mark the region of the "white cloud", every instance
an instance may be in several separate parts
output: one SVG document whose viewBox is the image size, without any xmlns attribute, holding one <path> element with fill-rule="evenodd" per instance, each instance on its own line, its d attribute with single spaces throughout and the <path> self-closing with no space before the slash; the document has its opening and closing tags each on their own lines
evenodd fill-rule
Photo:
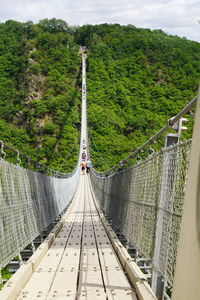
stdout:
<svg viewBox="0 0 200 300">
<path fill-rule="evenodd" d="M 175 34 L 186 37 L 189 39 L 200 41 L 200 25 L 197 21 L 200 17 L 200 2 L 196 0 L 112 0 L 6 0 L 8 1 L 0 0 L 1 8 L 1 23 L 9 19 L 14 19 L 23 22 L 29 20 L 36 22 L 44 18 L 59 18 L 64 20 L 71 25 L 94 24 L 105 23 L 132 24 L 139 27 L 144 27 L 154 29 L 161 29 L 170 34 Z"/>
</svg>

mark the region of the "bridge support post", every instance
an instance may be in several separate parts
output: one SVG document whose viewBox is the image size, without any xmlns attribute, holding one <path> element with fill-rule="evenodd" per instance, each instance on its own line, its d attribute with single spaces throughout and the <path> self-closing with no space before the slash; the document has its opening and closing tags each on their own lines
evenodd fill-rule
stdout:
<svg viewBox="0 0 200 300">
<path fill-rule="evenodd" d="M 167 178 L 166 174 L 168 173 L 168 157 L 166 152 L 164 152 L 163 155 L 163 162 L 162 172 L 161 176 L 162 176 L 161 182 L 160 197 L 158 200 L 157 212 L 156 233 L 155 232 L 154 254 L 152 271 L 151 286 L 154 293 L 155 293 L 159 300 L 163 300 L 164 286 L 163 277 L 159 275 L 159 259 L 161 246 L 163 230 L 164 215 L 165 197 L 165 187 L 167 183 Z"/>
<path fill-rule="evenodd" d="M 158 298 L 160 300 L 164 299 L 165 288 L 166 284 L 166 280 L 163 275 L 161 275 L 159 271 L 160 267 L 160 263 L 165 270 L 164 264 L 166 263 L 168 249 L 166 247 L 165 252 L 166 256 L 162 260 L 162 264 L 160 261 L 160 254 L 163 247 L 163 233 L 166 239 L 168 233 L 164 231 L 164 225 L 170 224 L 170 214 L 166 216 L 165 208 L 169 203 L 171 198 L 173 199 L 174 188 L 174 184 L 169 185 L 173 178 L 175 178 L 177 161 L 178 157 L 176 150 L 173 153 L 163 150 L 163 154 L 161 174 L 161 184 L 158 202 L 157 209 L 157 214 L 156 231 L 155 236 L 153 265 L 152 272 L 151 285 L 152 289 Z M 164 246 L 167 247 L 167 245 Z"/>
<path fill-rule="evenodd" d="M 198 300 L 200 293 L 200 223 L 200 133 L 200 91 L 199 91 L 193 135 L 191 153 L 188 176 L 186 186 L 185 198 L 184 202 L 182 219 L 176 264 L 174 283 L 172 294 L 172 300 L 180 299 L 183 300 Z"/>
</svg>

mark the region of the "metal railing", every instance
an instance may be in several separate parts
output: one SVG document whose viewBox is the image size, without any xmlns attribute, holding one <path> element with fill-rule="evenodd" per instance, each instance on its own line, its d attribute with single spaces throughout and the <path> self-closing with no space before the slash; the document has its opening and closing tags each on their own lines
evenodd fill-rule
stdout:
<svg viewBox="0 0 200 300">
<path fill-rule="evenodd" d="M 181 119 L 184 114 L 191 110 L 198 100 L 196 95 L 177 115 L 167 121 L 167 124 L 134 151 L 127 157 L 112 168 L 105 172 L 96 172 L 93 168 L 91 174 L 91 180 L 94 191 L 103 211 L 112 223 L 113 228 L 125 237 L 127 244 L 134 248 L 139 256 L 151 262 L 151 282 L 153 290 L 157 295 L 158 285 L 161 294 L 158 296 L 163 298 L 166 294 L 165 285 L 172 286 L 176 260 L 177 249 L 185 190 L 185 186 L 190 156 L 191 140 L 184 142 L 178 142 L 180 137 L 182 127 L 182 123 L 186 119 Z M 170 128 L 176 129 L 177 134 L 168 134 L 165 143 L 165 147 L 158 153 L 153 150 L 147 159 L 143 160 L 138 155 L 146 146 L 150 146 L 154 141 Z M 131 158 L 136 158 L 137 164 L 133 166 L 125 169 L 126 164 Z M 168 144 L 172 144 L 174 138 L 177 144 L 167 147 Z"/>
<path fill-rule="evenodd" d="M 154 154 L 146 160 L 126 170 L 104 177 L 100 176 L 94 169 L 91 173 L 91 180 L 94 191 L 99 202 L 104 212 L 112 221 L 112 225 L 115 230 L 119 230 L 126 238 L 128 243 L 132 245 L 144 257 L 151 260 L 153 268 L 169 281 L 172 282 L 174 271 L 182 210 L 184 195 L 185 184 L 190 154 L 191 140 L 163 149 L 158 153 Z M 159 218 L 159 230 L 157 227 L 158 216 Z"/>
<path fill-rule="evenodd" d="M 66 208 L 73 196 L 78 182 L 79 171 L 77 167 L 76 171 L 72 174 L 68 174 L 68 178 L 61 178 L 49 176 L 44 174 L 25 169 L 17 165 L 14 165 L 4 160 L 0 160 L 0 236 L 0 269 L 4 267 L 13 257 L 17 255 L 34 239 L 54 221 L 59 214 Z"/>
</svg>

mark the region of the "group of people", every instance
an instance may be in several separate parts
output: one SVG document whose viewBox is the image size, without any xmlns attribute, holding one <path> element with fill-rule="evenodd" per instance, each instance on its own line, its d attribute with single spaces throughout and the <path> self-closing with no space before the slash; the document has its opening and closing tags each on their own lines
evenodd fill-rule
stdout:
<svg viewBox="0 0 200 300">
<path fill-rule="evenodd" d="M 88 160 L 84 161 L 86 160 L 82 160 L 81 165 L 82 175 L 84 175 L 86 170 L 86 174 L 89 174 L 91 166 L 91 162 L 88 158 Z"/>
<path fill-rule="evenodd" d="M 84 140 L 83 139 L 82 147 L 83 151 L 82 154 L 82 158 L 81 165 L 82 175 L 84 175 L 85 174 L 85 170 L 87 175 L 88 173 L 89 174 L 91 166 L 91 161 L 88 159 L 85 151 L 86 151 L 86 145 Z"/>
</svg>

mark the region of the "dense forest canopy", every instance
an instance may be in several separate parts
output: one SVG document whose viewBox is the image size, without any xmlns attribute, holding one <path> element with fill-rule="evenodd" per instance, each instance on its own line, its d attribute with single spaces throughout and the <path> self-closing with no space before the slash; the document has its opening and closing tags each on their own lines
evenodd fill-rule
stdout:
<svg viewBox="0 0 200 300">
<path fill-rule="evenodd" d="M 97 166 L 105 170 L 127 156 L 133 150 L 143 143 L 154 133 L 166 124 L 167 119 L 176 114 L 197 93 L 200 76 L 200 44 L 175 36 L 170 36 L 159 30 L 139 29 L 131 25 L 127 26 L 101 24 L 96 26 L 89 25 L 81 27 L 77 34 L 77 41 L 90 49 L 90 54 L 88 60 L 88 77 L 87 81 L 89 112 L 89 134 L 91 141 L 91 153 Z M 163 137 L 156 147 L 157 149 L 164 145 Z M 183 136 L 191 136 L 191 131 L 189 130 Z M 189 128 L 192 124 L 192 119 L 188 124 Z"/>
<path fill-rule="evenodd" d="M 200 76 L 200 44 L 177 36 L 170 36 L 159 30 L 141 29 L 132 25 L 124 26 L 117 24 L 85 25 L 80 27 L 70 27 L 65 21 L 56 19 L 43 19 L 36 25 L 31 22 L 21 23 L 10 20 L 0 25 L 0 131 L 1 139 L 23 152 L 55 169 L 65 172 L 73 168 L 77 159 L 80 126 L 81 82 L 81 59 L 79 53 L 80 46 L 86 46 L 88 50 L 87 75 L 88 117 L 90 146 L 92 161 L 99 170 L 106 170 L 131 152 L 165 124 L 167 119 L 174 115 L 197 93 Z M 189 129 L 185 137 L 191 134 Z"/>
<path fill-rule="evenodd" d="M 74 167 L 77 160 L 80 120 L 80 98 L 79 81 L 81 62 L 79 55 L 78 56 L 79 47 L 75 41 L 72 31 L 64 21 L 53 19 L 51 20 L 43 20 L 36 25 L 31 22 L 25 23 L 21 23 L 13 21 L 8 21 L 0 25 L 0 66 L 1 70 L 0 91 L 0 129 L 1 139 L 40 162 L 45 163 L 56 170 L 67 171 Z"/>
</svg>

